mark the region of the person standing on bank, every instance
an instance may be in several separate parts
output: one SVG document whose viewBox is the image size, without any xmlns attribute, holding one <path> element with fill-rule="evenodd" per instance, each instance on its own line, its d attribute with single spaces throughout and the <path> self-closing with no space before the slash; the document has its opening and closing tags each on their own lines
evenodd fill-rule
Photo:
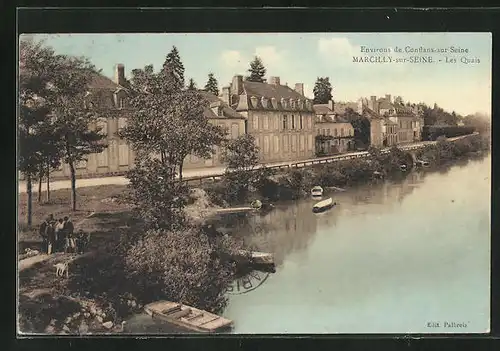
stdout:
<svg viewBox="0 0 500 351">
<path fill-rule="evenodd" d="M 52 254 L 52 253 L 55 248 L 56 243 L 55 228 L 55 224 L 53 221 L 49 221 L 49 222 L 46 228 L 47 246 L 47 254 Z"/>
<path fill-rule="evenodd" d="M 48 239 L 47 235 L 48 227 L 51 225 L 50 220 L 51 222 L 51 217 L 49 217 L 53 215 L 50 215 L 42 222 L 39 229 L 39 233 L 42 238 L 42 252 L 47 253 L 48 251 Z"/>
<path fill-rule="evenodd" d="M 65 252 L 74 252 L 75 247 L 74 232 L 74 226 L 72 222 L 69 218 L 69 217 L 65 216 L 64 219 L 63 226 L 63 230 L 66 237 L 65 240 Z"/>
<path fill-rule="evenodd" d="M 65 238 L 64 227 L 64 223 L 62 218 L 60 218 L 56 224 L 55 229 L 55 233 L 56 239 L 55 237 L 56 243 L 56 247 L 55 251 L 62 252 L 64 251 Z"/>
</svg>

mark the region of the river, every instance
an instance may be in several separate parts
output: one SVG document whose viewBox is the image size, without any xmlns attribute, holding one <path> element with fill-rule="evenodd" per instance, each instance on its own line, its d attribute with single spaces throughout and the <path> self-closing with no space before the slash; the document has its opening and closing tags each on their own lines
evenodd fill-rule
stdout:
<svg viewBox="0 0 500 351">
<path fill-rule="evenodd" d="M 490 172 L 491 156 L 458 161 L 450 167 L 432 171 L 412 171 L 404 179 L 360 186 L 343 192 L 332 191 L 328 193 L 340 206 L 321 214 L 313 214 L 311 210 L 314 200 L 308 199 L 279 204 L 276 209 L 264 216 L 253 217 L 235 227 L 234 234 L 244 237 L 248 243 L 263 251 L 274 252 L 276 265 L 276 273 L 255 272 L 244 281 L 237 281 L 228 294 L 229 303 L 222 315 L 235 321 L 234 333 L 478 333 L 489 331 L 490 308 Z M 140 317 L 135 323 L 145 326 L 147 317 Z"/>
</svg>

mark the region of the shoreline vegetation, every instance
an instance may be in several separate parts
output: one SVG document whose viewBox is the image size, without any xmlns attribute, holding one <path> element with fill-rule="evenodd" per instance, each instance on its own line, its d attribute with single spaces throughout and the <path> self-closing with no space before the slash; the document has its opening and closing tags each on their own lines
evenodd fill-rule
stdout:
<svg viewBox="0 0 500 351">
<path fill-rule="evenodd" d="M 214 183 L 206 183 L 191 191 L 184 208 L 183 225 L 166 233 L 164 229 L 146 229 L 144 221 L 140 220 L 128 202 L 130 189 L 125 186 L 113 186 L 101 187 L 100 196 L 90 189 L 78 191 L 81 202 L 80 218 L 90 211 L 89 207 L 100 212 L 81 226 L 91 232 L 94 239 L 87 255 L 75 259 L 68 280 L 62 280 L 55 277 L 53 265 L 64 260 L 64 255 L 50 257 L 48 261 L 38 263 L 20 273 L 20 307 L 19 326 L 21 331 L 63 334 L 120 333 L 123 329 L 122 321 L 141 310 L 146 303 L 160 299 L 172 299 L 214 312 L 220 312 L 226 305 L 225 288 L 236 274 L 235 265 L 227 256 L 240 249 L 242 244 L 214 230 L 201 225 L 214 207 L 227 207 L 258 199 L 273 202 L 299 199 L 308 196 L 313 186 L 351 187 L 366 182 L 379 181 L 374 172 L 381 174 L 383 179 L 396 179 L 409 174 L 399 168 L 403 164 L 412 167 L 411 155 L 395 147 L 385 154 L 374 148 L 369 149 L 371 157 L 318 165 L 306 168 L 285 170 L 279 173 L 271 173 L 266 170 L 250 170 L 258 175 L 244 178 L 252 182 L 235 196 L 234 187 L 241 188 L 241 181 L 233 175 Z M 427 146 L 418 151 L 416 159 L 428 161 L 430 171 L 464 157 L 490 150 L 489 136 L 476 135 L 452 143 L 441 137 L 436 144 Z M 35 209 L 35 219 L 42 219 L 49 212 L 61 213 L 60 209 L 69 190 L 53 191 L 52 201 Z M 20 221 L 19 247 L 21 251 L 27 247 L 38 249 L 36 230 L 30 230 Z"/>
</svg>

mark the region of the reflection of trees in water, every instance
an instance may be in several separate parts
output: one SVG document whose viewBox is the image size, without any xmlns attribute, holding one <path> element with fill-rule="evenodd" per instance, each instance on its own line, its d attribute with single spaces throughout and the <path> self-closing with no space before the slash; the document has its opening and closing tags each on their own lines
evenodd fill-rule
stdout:
<svg viewBox="0 0 500 351">
<path fill-rule="evenodd" d="M 249 225 L 241 229 L 241 234 L 245 236 L 245 242 L 253 249 L 261 251 L 270 252 L 274 254 L 276 266 L 282 264 L 285 256 L 291 252 L 305 250 L 310 242 L 317 229 L 317 219 L 312 212 L 312 204 L 308 201 L 298 201 L 285 206 L 279 206 L 269 213 L 263 216 L 255 216 L 249 218 Z"/>
</svg>

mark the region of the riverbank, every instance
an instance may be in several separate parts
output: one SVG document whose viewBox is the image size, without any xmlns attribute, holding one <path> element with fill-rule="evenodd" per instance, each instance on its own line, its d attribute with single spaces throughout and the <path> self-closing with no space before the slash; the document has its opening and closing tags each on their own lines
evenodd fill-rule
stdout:
<svg viewBox="0 0 500 351">
<path fill-rule="evenodd" d="M 249 187 L 242 197 L 236 199 L 228 190 L 234 191 L 234 184 L 225 179 L 214 183 L 202 186 L 211 196 L 212 201 L 222 206 L 233 206 L 259 199 L 265 202 L 273 202 L 299 199 L 310 195 L 311 188 L 317 185 L 324 187 L 349 187 L 360 183 L 375 182 L 381 179 L 401 178 L 405 176 L 414 165 L 411 154 L 396 147 L 392 147 L 388 153 L 382 153 L 380 149 L 372 148 L 368 150 L 372 157 L 338 161 L 333 163 L 314 165 L 308 168 L 296 169 L 289 169 L 278 172 L 268 171 L 268 175 L 257 169 L 262 175 L 257 177 L 257 181 Z M 490 142 L 489 137 L 478 135 L 473 135 L 469 137 L 454 141 L 440 139 L 436 144 L 428 145 L 417 151 L 415 159 L 429 162 L 426 168 L 432 169 L 474 153 L 486 152 L 490 150 Z"/>
</svg>

